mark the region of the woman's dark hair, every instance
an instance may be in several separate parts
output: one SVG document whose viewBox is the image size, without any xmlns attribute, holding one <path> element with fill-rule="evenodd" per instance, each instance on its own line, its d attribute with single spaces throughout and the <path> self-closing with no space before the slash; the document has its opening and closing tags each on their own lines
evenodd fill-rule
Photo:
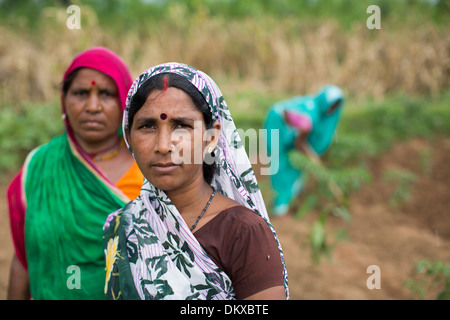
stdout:
<svg viewBox="0 0 450 320">
<path fill-rule="evenodd" d="M 214 122 L 212 118 L 212 114 L 209 106 L 204 97 L 196 87 L 187 79 L 177 74 L 171 73 L 161 73 L 147 79 L 139 88 L 131 100 L 128 115 L 127 129 L 129 134 L 131 129 L 135 115 L 140 109 L 143 106 L 152 90 L 164 90 L 164 79 L 167 79 L 167 88 L 174 87 L 182 90 L 188 94 L 199 111 L 203 114 L 203 118 L 205 123 L 206 129 L 211 129 Z M 208 184 L 211 184 L 216 168 L 216 163 L 209 164 L 203 161 L 203 174 L 204 178 Z"/>
<path fill-rule="evenodd" d="M 81 68 L 76 68 L 64 79 L 62 83 L 61 88 L 62 91 L 64 96 L 66 96 L 69 88 L 75 78 L 77 74 Z"/>
</svg>

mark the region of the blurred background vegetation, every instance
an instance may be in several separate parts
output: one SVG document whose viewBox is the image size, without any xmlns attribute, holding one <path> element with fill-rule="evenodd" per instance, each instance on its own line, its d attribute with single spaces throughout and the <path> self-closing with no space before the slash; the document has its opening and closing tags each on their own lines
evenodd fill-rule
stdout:
<svg viewBox="0 0 450 320">
<path fill-rule="evenodd" d="M 334 83 L 344 90 L 347 100 L 337 137 L 325 160 L 330 168 L 359 164 L 366 158 L 388 148 L 393 141 L 416 136 L 432 137 L 438 133 L 450 134 L 450 27 L 450 1 L 446 0 L 303 0 L 112 0 L 108 1 L 92 0 L 32 0 L 26 1 L 0 0 L 0 136 L 0 171 L 2 179 L 19 169 L 27 153 L 38 144 L 44 143 L 64 129 L 60 120 L 59 88 L 63 73 L 76 54 L 92 46 L 106 46 L 121 55 L 135 77 L 150 66 L 167 61 L 177 61 L 189 64 L 211 75 L 223 92 L 238 128 L 261 128 L 266 112 L 274 102 L 291 96 L 315 93 L 323 84 Z M 377 4 L 381 11 L 381 29 L 370 29 L 366 27 L 368 5 Z M 73 13 L 66 10 L 71 3 L 80 7 L 81 29 L 69 29 L 65 23 Z"/>
</svg>

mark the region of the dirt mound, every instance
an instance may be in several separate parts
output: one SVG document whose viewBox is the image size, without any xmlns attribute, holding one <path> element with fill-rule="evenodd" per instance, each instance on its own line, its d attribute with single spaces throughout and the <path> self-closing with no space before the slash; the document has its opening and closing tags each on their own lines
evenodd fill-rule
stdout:
<svg viewBox="0 0 450 320">
<path fill-rule="evenodd" d="M 298 221 L 291 216 L 272 220 L 282 244 L 288 269 L 291 299 L 411 299 L 411 291 L 404 287 L 404 282 L 415 274 L 414 262 L 421 259 L 438 260 L 450 264 L 450 217 L 448 213 L 450 202 L 450 138 L 440 138 L 433 142 L 417 139 L 397 144 L 387 153 L 373 160 L 370 165 L 374 181 L 351 196 L 350 212 L 353 220 L 348 224 L 337 218 L 330 218 L 330 225 L 346 229 L 349 239 L 337 243 L 329 260 L 323 259 L 319 265 L 313 265 L 305 240 L 310 224 L 315 217 L 310 216 Z M 9 274 L 9 267 L 13 250 L 10 234 L 5 194 L 6 186 L 2 186 L 0 197 L 0 285 L 0 299 L 5 299 Z M 395 205 L 390 202 L 396 187 L 395 183 L 386 181 L 384 173 L 390 170 L 406 170 L 415 174 L 415 179 L 411 186 L 411 199 L 407 202 Z M 371 275 L 366 269 L 372 265 L 378 266 L 380 271 L 381 289 L 368 289 L 366 282 Z M 425 299 L 435 299 L 439 288 L 428 291 Z"/>
<path fill-rule="evenodd" d="M 410 289 L 404 286 L 406 280 L 415 274 L 415 262 L 421 259 L 434 260 L 450 263 L 450 217 L 448 213 L 450 202 L 450 138 L 442 138 L 433 142 L 417 139 L 395 145 L 389 152 L 373 160 L 370 165 L 373 181 L 351 196 L 350 212 L 353 220 L 347 224 L 338 219 L 332 219 L 329 223 L 344 228 L 347 232 L 349 239 L 337 243 L 330 260 L 323 259 L 318 266 L 312 264 L 309 257 L 309 250 L 301 244 L 306 235 L 308 220 L 296 220 L 290 217 L 272 221 L 281 239 L 286 258 L 292 299 L 408 299 L 412 298 Z M 396 205 L 391 201 L 397 185 L 385 179 L 387 171 L 411 171 L 416 176 L 410 190 L 411 200 Z M 380 269 L 381 289 L 367 289 L 366 282 L 372 273 L 365 272 L 370 265 L 377 265 Z M 425 299 L 435 299 L 442 286 L 428 291 Z"/>
</svg>

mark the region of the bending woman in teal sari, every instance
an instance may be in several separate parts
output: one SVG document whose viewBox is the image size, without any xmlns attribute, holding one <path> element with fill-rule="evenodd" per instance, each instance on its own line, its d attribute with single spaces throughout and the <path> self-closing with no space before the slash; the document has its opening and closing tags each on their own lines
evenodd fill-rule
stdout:
<svg viewBox="0 0 450 320">
<path fill-rule="evenodd" d="M 344 102 L 344 95 L 339 87 L 332 85 L 327 85 L 320 89 L 316 95 L 299 96 L 276 103 L 268 113 L 264 126 L 268 130 L 267 141 L 268 153 L 272 160 L 270 174 L 272 187 L 274 192 L 274 202 L 272 214 L 278 217 L 287 213 L 292 199 L 296 197 L 302 190 L 305 182 L 301 171 L 293 166 L 289 158 L 289 154 L 293 149 L 303 152 L 315 161 L 329 148 L 339 120 Z M 272 136 L 269 130 L 279 130 L 279 144 L 271 141 Z M 278 146 L 273 151 L 271 146 Z"/>
<path fill-rule="evenodd" d="M 62 135 L 53 138 L 46 144 L 38 147 L 29 154 L 22 168 L 8 188 L 8 196 L 11 225 L 15 254 L 12 259 L 8 299 L 104 299 L 103 290 L 105 273 L 102 243 L 102 227 L 109 212 L 116 210 L 137 196 L 143 181 L 143 176 L 126 147 L 119 130 L 127 92 L 133 82 L 130 73 L 120 57 L 105 48 L 97 47 L 82 52 L 74 59 L 64 75 L 61 93 L 62 112 L 66 130 Z"/>
</svg>

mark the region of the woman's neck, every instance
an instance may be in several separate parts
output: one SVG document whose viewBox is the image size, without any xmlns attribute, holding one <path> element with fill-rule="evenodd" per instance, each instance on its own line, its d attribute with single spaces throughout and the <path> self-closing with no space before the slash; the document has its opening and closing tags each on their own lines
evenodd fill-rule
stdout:
<svg viewBox="0 0 450 320">
<path fill-rule="evenodd" d="M 166 193 L 180 213 L 183 215 L 198 214 L 200 207 L 200 212 L 211 195 L 212 191 L 212 187 L 206 183 L 202 176 L 200 181 L 195 181 L 188 186 L 182 189 L 178 190 L 170 191 L 166 191 Z"/>
</svg>

